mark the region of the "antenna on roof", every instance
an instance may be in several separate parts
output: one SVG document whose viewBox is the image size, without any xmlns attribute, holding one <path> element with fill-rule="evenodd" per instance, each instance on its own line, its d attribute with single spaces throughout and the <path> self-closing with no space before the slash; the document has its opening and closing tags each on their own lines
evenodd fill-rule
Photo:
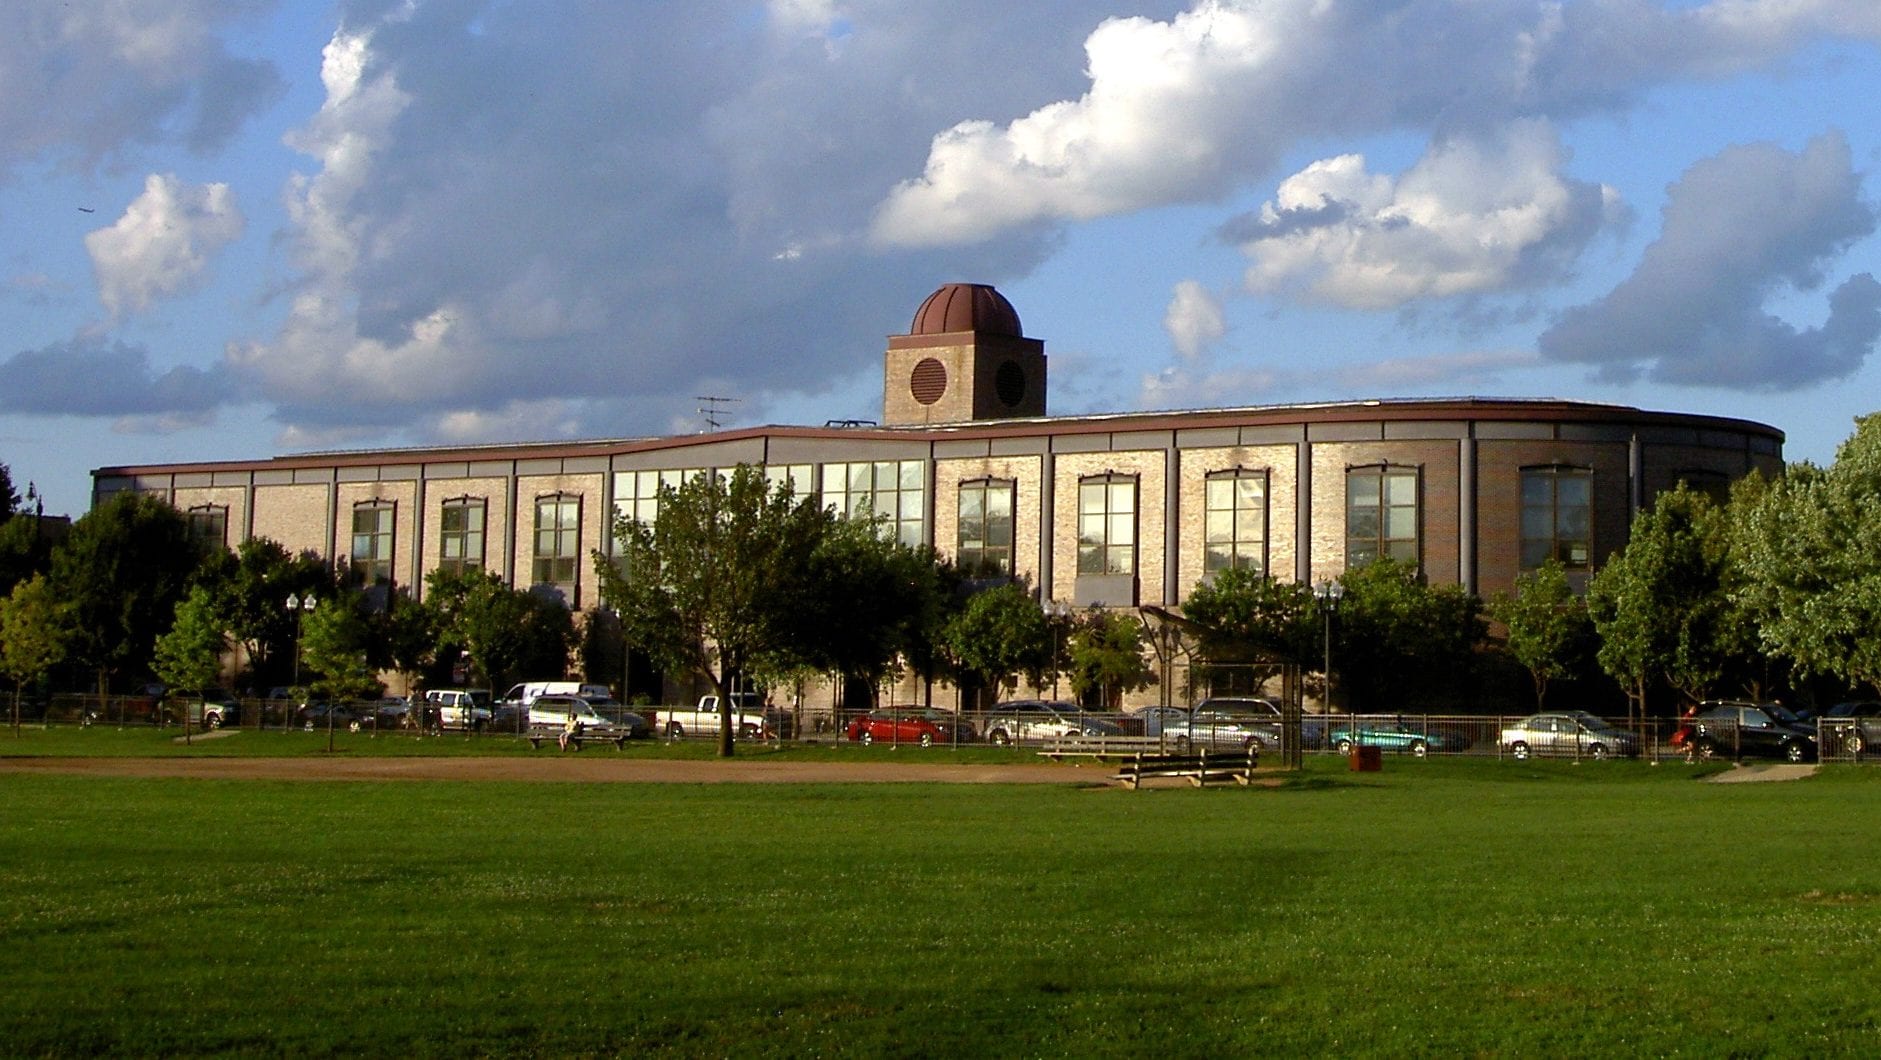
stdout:
<svg viewBox="0 0 1881 1060">
<path fill-rule="evenodd" d="M 720 429 L 724 410 L 723 406 L 739 402 L 743 399 L 718 396 L 696 396 L 696 399 L 704 403 L 698 410 L 705 422 L 707 431 L 715 432 Z"/>
</svg>

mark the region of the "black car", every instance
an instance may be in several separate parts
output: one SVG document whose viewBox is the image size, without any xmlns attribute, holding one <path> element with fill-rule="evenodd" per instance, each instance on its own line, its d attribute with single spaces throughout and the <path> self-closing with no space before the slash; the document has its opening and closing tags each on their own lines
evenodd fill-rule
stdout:
<svg viewBox="0 0 1881 1060">
<path fill-rule="evenodd" d="M 1848 701 L 1833 705 L 1819 715 L 1828 731 L 1839 735 L 1845 752 L 1856 755 L 1864 754 L 1868 747 L 1881 745 L 1881 701 Z"/>
<path fill-rule="evenodd" d="M 314 702 L 301 705 L 295 713 L 294 725 L 309 731 L 325 730 L 329 728 L 350 731 L 358 731 L 368 723 L 351 705 Z"/>
<path fill-rule="evenodd" d="M 1707 702 L 1698 714 L 1687 722 L 1684 744 L 1692 757 L 1699 759 L 1761 757 L 1779 758 L 1792 762 L 1812 761 L 1817 757 L 1817 737 L 1815 731 L 1785 707 L 1775 703 Z"/>
</svg>

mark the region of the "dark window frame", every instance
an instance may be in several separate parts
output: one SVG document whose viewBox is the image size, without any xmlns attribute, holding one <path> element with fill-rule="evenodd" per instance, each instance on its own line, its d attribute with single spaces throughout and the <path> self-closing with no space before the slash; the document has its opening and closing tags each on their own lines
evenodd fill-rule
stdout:
<svg viewBox="0 0 1881 1060">
<path fill-rule="evenodd" d="M 1422 522 L 1424 507 L 1422 466 L 1387 462 L 1346 466 L 1344 507 L 1347 569 L 1357 568 L 1385 557 L 1407 562 L 1422 570 Z M 1362 496 L 1353 489 L 1354 481 L 1369 478 L 1375 482 L 1374 503 L 1361 504 Z M 1394 534 L 1393 512 L 1409 509 L 1410 536 Z M 1410 501 L 1397 500 L 1392 484 L 1409 479 Z M 1368 516 L 1375 528 L 1367 533 L 1363 528 Z"/>
<path fill-rule="evenodd" d="M 1270 473 L 1267 469 L 1251 469 L 1238 467 L 1210 472 L 1205 476 L 1202 531 L 1203 569 L 1206 576 L 1227 569 L 1250 569 L 1255 574 L 1264 576 L 1267 572 L 1271 514 Z M 1244 540 L 1241 482 L 1257 481 L 1260 485 L 1259 534 L 1256 540 Z M 1224 508 L 1215 504 L 1216 483 L 1228 483 L 1230 504 Z M 1216 517 L 1218 513 L 1225 513 L 1227 522 L 1226 537 L 1217 536 Z M 1226 545 L 1226 562 L 1221 561 L 1217 545 Z"/>
<path fill-rule="evenodd" d="M 1525 465 L 1519 469 L 1519 494 L 1518 557 L 1519 571 L 1537 570 L 1548 558 L 1555 558 L 1565 570 L 1572 572 L 1592 571 L 1594 552 L 1594 470 L 1591 466 L 1568 464 Z M 1562 482 L 1578 482 L 1584 485 L 1585 503 L 1564 508 L 1561 499 Z M 1563 533 L 1564 514 L 1577 508 L 1583 511 L 1581 534 Z M 1531 495 L 1530 482 L 1546 483 L 1546 497 Z M 1531 532 L 1544 520 L 1549 527 L 1546 535 Z M 1579 548 L 1578 558 L 1575 553 L 1576 544 Z"/>
<path fill-rule="evenodd" d="M 348 554 L 350 570 L 367 586 L 394 584 L 394 558 L 396 551 L 397 503 L 377 498 L 355 503 L 352 508 L 351 543 Z M 374 525 L 361 529 L 362 516 L 372 515 Z M 366 547 L 362 553 L 362 541 Z"/>
<path fill-rule="evenodd" d="M 488 498 L 479 496 L 464 495 L 445 499 L 440 505 L 439 532 L 439 558 L 438 569 L 458 573 L 483 571 L 487 564 Z M 452 528 L 449 524 L 452 512 L 466 513 L 475 512 L 477 516 L 474 530 L 468 526 Z M 449 544 L 452 540 L 458 544 L 458 556 L 449 556 Z M 475 542 L 474 553 L 471 544 L 473 537 Z"/>
<path fill-rule="evenodd" d="M 983 477 L 959 482 L 956 493 L 956 563 L 967 576 L 1011 577 L 1015 570 L 1017 507 L 1017 480 L 1007 478 Z M 1006 507 L 1004 541 L 997 540 L 992 515 L 992 498 L 995 493 L 1004 493 Z M 971 493 L 979 496 L 978 534 L 969 538 L 970 525 L 965 503 Z"/>
<path fill-rule="evenodd" d="M 1140 475 L 1106 472 L 1080 477 L 1078 484 L 1077 533 L 1077 574 L 1081 576 L 1136 576 L 1140 536 L 1141 493 Z M 1128 486 L 1129 508 L 1127 513 L 1112 506 L 1118 486 Z M 1087 511 L 1086 491 L 1102 489 L 1102 504 L 1097 512 Z M 1130 531 L 1128 543 L 1117 544 L 1115 531 L 1126 514 Z"/>
</svg>

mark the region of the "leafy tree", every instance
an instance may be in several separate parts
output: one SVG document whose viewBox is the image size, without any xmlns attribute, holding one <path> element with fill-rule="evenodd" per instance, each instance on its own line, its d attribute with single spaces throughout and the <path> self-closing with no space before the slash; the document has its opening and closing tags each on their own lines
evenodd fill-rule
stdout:
<svg viewBox="0 0 1881 1060">
<path fill-rule="evenodd" d="M 1320 644 L 1321 627 L 1312 590 L 1303 583 L 1274 580 L 1241 567 L 1219 571 L 1211 580 L 1197 585 L 1183 605 L 1182 612 L 1196 638 L 1196 653 L 1202 661 L 1197 676 L 1219 681 L 1223 675 L 1236 690 L 1255 691 L 1287 663 L 1303 664 L 1316 657 Z"/>
<path fill-rule="evenodd" d="M 198 584 L 176 607 L 174 622 L 170 630 L 156 640 L 152 670 L 172 690 L 194 690 L 201 703 L 203 690 L 217 682 L 223 653 L 228 649 L 228 638 L 220 619 L 213 595 L 207 587 Z M 186 741 L 189 715 L 185 712 Z"/>
<path fill-rule="evenodd" d="M 298 616 L 285 608 L 287 597 L 336 600 L 338 589 L 333 568 L 315 552 L 290 553 L 279 542 L 261 536 L 242 542 L 234 553 L 220 552 L 210 562 L 216 573 L 216 606 L 226 629 L 247 655 L 254 685 L 261 688 L 286 684 L 291 670 Z"/>
<path fill-rule="evenodd" d="M 1350 706 L 1359 711 L 1402 707 L 1409 690 L 1431 690 L 1425 694 L 1455 694 L 1457 685 L 1474 672 L 1474 651 L 1485 635 L 1480 601 L 1458 585 L 1427 585 L 1414 564 L 1381 559 L 1346 572 L 1339 580 L 1345 589 L 1334 625 L 1334 666 L 1348 692 Z"/>
<path fill-rule="evenodd" d="M 1145 656 L 1145 631 L 1142 623 L 1129 615 L 1094 608 L 1083 617 L 1069 639 L 1070 682 L 1081 700 L 1097 699 L 1105 710 L 1118 709 L 1123 693 L 1147 687 L 1155 682 L 1156 675 Z"/>
<path fill-rule="evenodd" d="M 425 672 L 437 661 L 440 644 L 438 612 L 411 599 L 409 592 L 401 587 L 389 596 L 389 606 L 385 610 L 372 612 L 371 623 L 372 662 L 404 675 L 409 689 L 420 689 Z"/>
<path fill-rule="evenodd" d="M 14 485 L 8 465 L 0 462 L 0 523 L 6 522 L 19 508 L 21 498 Z"/>
<path fill-rule="evenodd" d="M 788 627 L 794 635 L 782 650 L 782 662 L 797 661 L 865 683 L 872 689 L 899 673 L 905 663 L 932 677 L 936 661 L 930 646 L 951 601 L 953 581 L 949 568 L 938 562 L 930 547 L 912 548 L 883 533 L 877 520 L 831 518 L 822 529 L 820 542 L 810 555 L 796 622 Z"/>
<path fill-rule="evenodd" d="M 482 571 L 453 572 L 438 570 L 428 575 L 426 601 L 438 642 L 434 650 L 451 658 L 458 651 L 467 652 L 473 669 L 499 693 L 515 681 L 529 675 L 552 674 L 558 678 L 568 670 L 568 654 L 575 641 L 572 616 L 562 603 L 506 586 L 498 575 Z"/>
<path fill-rule="evenodd" d="M 1601 642 L 1597 657 L 1602 668 L 1620 682 L 1643 715 L 1646 694 L 1655 680 L 1664 682 L 1687 699 L 1700 700 L 1726 670 L 1718 635 L 1730 603 L 1722 590 L 1727 548 L 1719 513 L 1706 495 L 1681 487 L 1660 495 L 1652 508 L 1635 518 L 1627 547 L 1594 576 L 1588 590 L 1588 609 Z"/>
<path fill-rule="evenodd" d="M 49 555 L 36 520 L 30 517 L 21 516 L 0 521 L 0 594 L 10 592 L 13 587 L 36 574 L 47 571 Z"/>
<path fill-rule="evenodd" d="M 1881 413 L 1858 418 L 1856 432 L 1839 447 L 1835 462 L 1826 470 L 1800 464 L 1769 489 L 1744 516 L 1748 524 L 1740 538 L 1745 576 L 1739 596 L 1764 621 L 1760 628 L 1763 645 L 1790 658 L 1803 673 L 1831 676 L 1881 692 L 1881 567 Z"/>
<path fill-rule="evenodd" d="M 41 677 L 64 657 L 70 637 L 65 611 L 44 576 L 37 575 L 14 586 L 8 597 L 0 598 L 0 670 L 15 681 L 11 718 L 14 730 L 18 733 L 20 701 L 25 686 Z"/>
<path fill-rule="evenodd" d="M 99 693 L 107 692 L 111 675 L 148 662 L 157 637 L 171 626 L 177 605 L 202 571 L 208 547 L 192 533 L 184 516 L 157 497 L 121 492 L 106 499 L 74 524 L 70 533 L 51 554 L 50 582 L 56 595 L 71 605 L 75 635 L 71 652 L 76 661 L 97 673 Z"/>
<path fill-rule="evenodd" d="M 813 558 L 836 518 L 809 499 L 795 500 L 785 484 L 771 492 L 761 469 L 741 464 L 727 476 L 702 474 L 660 491 L 657 514 L 651 524 L 622 516 L 614 526 L 620 565 L 597 552 L 594 557 L 604 600 L 620 615 L 628 637 L 673 670 L 688 672 L 708 682 L 721 697 L 720 755 L 733 754 L 730 693 L 738 680 L 755 674 L 780 674 L 802 666 L 799 602 L 815 596 L 807 581 Z"/>
<path fill-rule="evenodd" d="M 368 659 L 370 625 L 363 596 L 356 591 L 349 591 L 321 604 L 304 622 L 302 637 L 303 661 L 315 678 L 308 684 L 315 695 L 330 702 L 340 702 L 365 698 L 373 694 L 379 685 Z"/>
<path fill-rule="evenodd" d="M 945 625 L 941 636 L 958 672 L 980 688 L 996 693 L 1013 691 L 1021 674 L 1027 675 L 1035 687 L 1042 685 L 1053 660 L 1053 634 L 1044 611 L 1028 590 L 1019 584 L 1009 583 L 975 593 Z"/>
<path fill-rule="evenodd" d="M 1559 562 L 1551 557 L 1539 569 L 1517 576 L 1514 594 L 1498 594 L 1490 603 L 1489 614 L 1508 628 L 1507 646 L 1510 653 L 1533 676 L 1537 709 L 1544 708 L 1547 689 L 1553 679 L 1576 672 L 1589 645 L 1591 626 L 1585 601 L 1573 591 Z"/>
</svg>

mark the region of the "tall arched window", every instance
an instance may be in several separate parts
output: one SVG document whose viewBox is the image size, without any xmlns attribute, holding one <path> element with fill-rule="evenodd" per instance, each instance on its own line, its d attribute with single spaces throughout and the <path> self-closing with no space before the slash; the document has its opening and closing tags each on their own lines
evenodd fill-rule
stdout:
<svg viewBox="0 0 1881 1060">
<path fill-rule="evenodd" d="M 1135 575 L 1136 569 L 1138 480 L 1136 476 L 1111 473 L 1081 479 L 1079 484 L 1078 545 L 1078 574 L 1083 575 Z"/>
<path fill-rule="evenodd" d="M 396 505 L 391 502 L 372 500 L 354 505 L 352 521 L 351 567 L 366 586 L 388 585 L 392 582 Z"/>
<path fill-rule="evenodd" d="M 958 494 L 957 545 L 955 559 L 960 569 L 969 577 L 1009 576 L 1013 573 L 1015 484 L 1012 480 L 980 479 L 960 483 Z"/>
<path fill-rule="evenodd" d="M 1552 557 L 1569 570 L 1590 570 L 1592 565 L 1592 469 L 1566 465 L 1524 467 L 1521 471 L 1522 516 L 1521 523 L 1520 564 L 1523 571 L 1537 568 Z"/>
<path fill-rule="evenodd" d="M 1421 564 L 1420 535 L 1420 473 L 1418 468 L 1400 465 L 1379 464 L 1348 467 L 1346 475 L 1346 566 L 1354 569 L 1382 558 L 1415 564 Z"/>
<path fill-rule="evenodd" d="M 482 570 L 485 563 L 485 532 L 487 505 L 485 498 L 464 496 L 445 500 L 439 517 L 440 569 L 456 573 Z"/>
<path fill-rule="evenodd" d="M 532 577 L 533 585 L 562 587 L 572 597 L 577 578 L 577 566 L 579 559 L 581 497 L 576 494 L 558 492 L 537 497 L 535 503 L 536 510 Z"/>
<path fill-rule="evenodd" d="M 1268 476 L 1266 471 L 1238 468 L 1210 473 L 1205 486 L 1204 570 L 1208 574 L 1227 569 L 1244 569 L 1263 576 L 1266 572 L 1266 553 Z"/>
</svg>

